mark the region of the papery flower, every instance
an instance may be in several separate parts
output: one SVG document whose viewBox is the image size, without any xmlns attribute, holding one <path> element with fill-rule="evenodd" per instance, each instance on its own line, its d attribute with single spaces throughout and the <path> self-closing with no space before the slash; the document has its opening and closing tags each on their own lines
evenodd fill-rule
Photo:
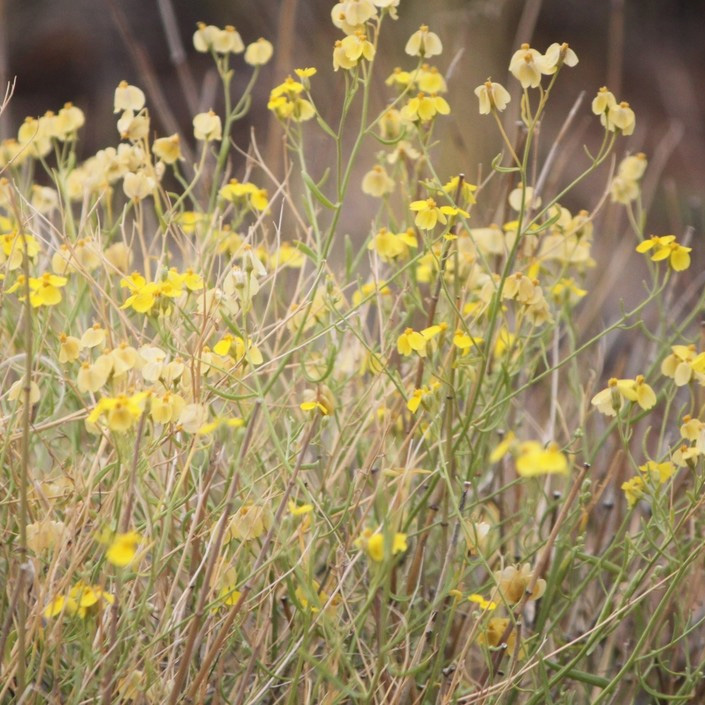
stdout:
<svg viewBox="0 0 705 705">
<path fill-rule="evenodd" d="M 442 54 L 442 43 L 437 34 L 429 30 L 428 25 L 421 25 L 419 29 L 411 35 L 405 47 L 405 52 L 409 55 L 427 58 L 436 55 Z"/>
<path fill-rule="evenodd" d="M 124 175 L 123 182 L 123 191 L 127 197 L 135 201 L 141 200 L 153 194 L 156 187 L 156 182 L 154 178 L 148 175 L 142 170 L 136 173 L 128 172 Z"/>
<path fill-rule="evenodd" d="M 173 164 L 184 158 L 181 152 L 180 145 L 180 139 L 178 133 L 173 135 L 156 139 L 152 145 L 152 153 L 159 159 L 166 164 Z"/>
<path fill-rule="evenodd" d="M 600 115 L 601 116 L 613 108 L 616 107 L 617 103 L 615 96 L 604 86 L 599 89 L 599 90 L 591 105 L 592 112 L 596 115 Z"/>
<path fill-rule="evenodd" d="M 231 53 L 241 53 L 245 48 L 240 35 L 234 27 L 228 24 L 223 30 L 213 25 L 207 25 L 200 21 L 197 25 L 197 29 L 193 36 L 193 44 L 195 49 L 200 52 L 205 53 L 212 51 L 222 54 Z"/>
<path fill-rule="evenodd" d="M 375 197 L 380 198 L 394 191 L 395 186 L 395 182 L 381 165 L 376 165 L 364 175 L 361 186 L 363 192 L 368 195 Z"/>
<path fill-rule="evenodd" d="M 517 629 L 513 628 L 507 637 L 504 636 L 510 623 L 510 618 L 504 618 L 492 617 L 488 622 L 485 631 L 478 636 L 477 641 L 481 644 L 486 644 L 491 647 L 500 647 L 502 639 L 506 639 L 506 648 L 508 653 L 514 658 L 523 659 L 525 654 L 524 650 L 517 640 Z"/>
<path fill-rule="evenodd" d="M 374 250 L 383 261 L 390 262 L 398 259 L 405 259 L 409 254 L 410 248 L 416 249 L 419 246 L 413 230 L 397 234 L 389 232 L 386 228 L 381 228 L 368 245 L 368 250 Z"/>
<path fill-rule="evenodd" d="M 486 82 L 475 88 L 474 92 L 479 101 L 479 110 L 480 114 L 489 114 L 493 108 L 501 112 L 505 109 L 511 99 L 509 92 L 500 84 L 492 81 L 488 78 Z"/>
<path fill-rule="evenodd" d="M 620 130 L 621 134 L 627 136 L 633 134 L 635 127 L 635 114 L 627 101 L 622 101 L 601 116 L 601 121 L 608 131 Z"/>
<path fill-rule="evenodd" d="M 545 67 L 545 72 L 549 75 L 556 72 L 563 65 L 570 67 L 574 67 L 579 61 L 577 56 L 574 51 L 570 48 L 569 43 L 554 43 L 549 46 L 544 55 Z"/>
<path fill-rule="evenodd" d="M 273 54 L 273 45 L 267 40 L 263 38 L 259 38 L 257 41 L 248 45 L 245 51 L 244 58 L 245 62 L 252 66 L 260 66 L 269 62 Z"/>
<path fill-rule="evenodd" d="M 265 506 L 259 505 L 252 503 L 245 503 L 237 510 L 230 520 L 226 534 L 226 541 L 237 540 L 244 542 L 258 538 L 270 529 L 272 519 L 268 510 Z"/>
<path fill-rule="evenodd" d="M 509 66 L 509 70 L 520 82 L 523 88 L 536 87 L 540 84 L 542 75 L 555 72 L 555 66 L 550 66 L 543 55 L 535 49 L 531 48 L 529 44 L 525 43 L 513 55 Z"/>
<path fill-rule="evenodd" d="M 501 570 L 494 573 L 494 578 L 497 586 L 497 590 L 501 599 L 509 604 L 513 604 L 517 603 L 524 597 L 534 577 L 534 573 L 529 563 L 524 563 L 521 567 L 515 566 L 508 566 Z M 546 581 L 540 577 L 536 581 L 530 594 L 526 595 L 526 600 L 536 600 L 543 596 L 546 586 Z"/>
<path fill-rule="evenodd" d="M 60 342 L 59 359 L 60 363 L 72 362 L 78 359 L 82 347 L 79 339 L 62 333 L 59 338 Z"/>
<path fill-rule="evenodd" d="M 195 139 L 205 141 L 218 141 L 222 139 L 222 126 L 220 117 L 211 110 L 207 112 L 199 113 L 193 119 L 194 135 Z"/>
<path fill-rule="evenodd" d="M 27 538 L 27 547 L 37 555 L 59 548 L 64 545 L 69 538 L 69 533 L 66 525 L 62 522 L 45 518 L 45 519 L 28 524 L 26 528 Z"/>
<path fill-rule="evenodd" d="M 136 113 L 143 109 L 145 105 L 145 94 L 139 87 L 129 84 L 123 80 L 119 84 L 114 93 L 114 113 L 129 111 Z"/>
</svg>

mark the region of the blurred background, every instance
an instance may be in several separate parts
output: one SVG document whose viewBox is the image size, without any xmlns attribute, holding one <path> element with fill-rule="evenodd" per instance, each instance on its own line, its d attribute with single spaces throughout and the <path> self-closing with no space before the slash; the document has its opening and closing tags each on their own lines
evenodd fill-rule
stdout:
<svg viewBox="0 0 705 705">
<path fill-rule="evenodd" d="M 393 95 L 383 81 L 396 65 L 409 68 L 415 63 L 402 52 L 406 39 L 423 21 L 441 36 L 445 50 L 436 63 L 447 76 L 452 114 L 436 126 L 438 163 L 447 176 L 463 171 L 472 182 L 502 147 L 493 120 L 479 116 L 473 89 L 489 76 L 516 91 L 516 81 L 507 79 L 508 58 L 523 40 L 543 51 L 553 41 L 567 41 L 580 57 L 580 64 L 560 75 L 554 101 L 541 128 L 540 149 L 545 155 L 572 106 L 586 91 L 557 167 L 561 181 L 580 171 L 587 163 L 582 144 L 598 147 L 601 137 L 599 122 L 590 112 L 590 101 L 599 87 L 606 84 L 620 100 L 627 100 L 638 115 L 635 135 L 617 141 L 617 160 L 629 152 L 645 151 L 650 161 L 643 193 L 650 210 L 648 231 L 682 233 L 691 225 L 694 244 L 702 235 L 702 200 L 705 184 L 705 0 L 401 0 L 398 22 L 385 22 L 374 96 L 378 109 Z M 330 0 L 0 0 L 0 80 L 17 79 L 14 98 L 0 125 L 2 137 L 13 136 L 25 115 L 39 115 L 70 100 L 84 109 L 88 121 L 81 134 L 82 157 L 119 142 L 112 110 L 113 90 L 121 78 L 141 86 L 147 94 L 154 130 L 163 135 L 179 130 L 190 141 L 193 113 L 220 105 L 217 79 L 210 56 L 196 53 L 191 39 L 197 20 L 216 25 L 234 24 L 247 44 L 263 35 L 275 44 L 275 58 L 262 72 L 251 111 L 233 137 L 246 150 L 252 132 L 272 164 L 281 158 L 281 131 L 266 109 L 268 91 L 296 66 L 318 66 L 313 90 L 322 111 L 337 112 L 344 82 L 331 66 L 332 44 L 341 35 L 330 22 Z M 604 171 L 581 185 L 563 204 L 572 210 L 593 209 L 603 191 L 607 175 Z M 348 228 L 367 227 L 377 205 L 359 191 L 360 202 L 369 206 L 366 223 L 359 222 L 359 208 L 343 224 Z M 313 126 L 310 138 L 321 160 L 326 161 L 326 138 Z M 235 83 L 245 84 L 251 72 L 240 57 L 235 58 Z M 617 216 L 607 223 L 609 240 L 620 237 L 625 225 Z M 360 177 L 374 162 L 375 142 L 360 162 Z M 519 103 L 515 98 L 504 116 L 511 133 Z M 478 210 L 477 218 L 491 222 L 495 214 Z"/>
</svg>

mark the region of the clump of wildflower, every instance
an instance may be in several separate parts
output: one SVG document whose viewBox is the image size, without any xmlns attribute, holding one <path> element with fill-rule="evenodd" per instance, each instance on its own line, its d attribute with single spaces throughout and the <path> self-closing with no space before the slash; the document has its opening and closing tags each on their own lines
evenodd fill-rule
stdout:
<svg viewBox="0 0 705 705">
<path fill-rule="evenodd" d="M 98 585 L 92 585 L 80 580 L 70 589 L 69 594 L 56 596 L 45 608 L 42 615 L 46 618 L 51 618 L 63 614 L 71 615 L 76 614 L 83 619 L 90 614 L 97 614 L 104 603 L 110 605 L 114 603 L 116 597 Z"/>
<path fill-rule="evenodd" d="M 254 183 L 248 182 L 241 183 L 237 179 L 233 178 L 224 186 L 220 189 L 219 194 L 222 198 L 236 204 L 244 204 L 255 211 L 259 212 L 266 211 L 268 204 L 268 193 L 266 189 L 258 187 Z"/>
<path fill-rule="evenodd" d="M 537 600 L 545 593 L 546 581 L 540 577 L 534 581 L 534 574 L 529 563 L 525 563 L 520 566 L 508 566 L 501 570 L 494 573 L 494 577 L 499 595 L 502 600 L 510 604 L 518 603 L 526 594 L 526 600 Z M 528 589 L 533 582 L 532 591 L 528 594 Z"/>
<path fill-rule="evenodd" d="M 303 83 L 296 81 L 289 75 L 282 83 L 272 89 L 267 107 L 275 113 L 279 119 L 285 121 L 290 119 L 299 122 L 305 121 L 314 117 L 315 111 L 313 104 L 307 99 L 301 95 L 306 89 Z M 306 73 L 306 78 L 316 72 L 314 68 Z"/>
<path fill-rule="evenodd" d="M 58 305 L 62 300 L 61 290 L 68 282 L 68 278 L 47 272 L 46 272 L 37 278 L 30 277 L 28 281 L 30 292 L 29 297 L 31 306 L 35 308 L 46 306 L 48 307 Z M 13 285 L 6 289 L 6 293 L 10 293 L 19 292 L 19 300 L 24 301 L 25 284 L 26 280 L 24 275 L 20 274 Z"/>
<path fill-rule="evenodd" d="M 375 49 L 373 44 L 368 40 L 366 30 L 359 30 L 354 33 L 347 36 L 343 39 L 335 42 L 333 54 L 333 66 L 335 71 L 342 69 L 349 70 L 356 67 L 361 59 L 372 61 L 375 54 Z"/>
</svg>

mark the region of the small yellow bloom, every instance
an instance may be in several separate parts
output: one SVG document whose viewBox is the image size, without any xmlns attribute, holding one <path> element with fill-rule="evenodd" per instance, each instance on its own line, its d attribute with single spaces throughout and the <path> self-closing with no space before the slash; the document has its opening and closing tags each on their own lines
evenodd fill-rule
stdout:
<svg viewBox="0 0 705 705">
<path fill-rule="evenodd" d="M 305 515 L 313 512 L 314 508 L 312 504 L 305 503 L 307 504 L 298 505 L 291 499 L 288 504 L 288 510 L 292 516 L 297 517 Z"/>
<path fill-rule="evenodd" d="M 554 443 L 545 448 L 537 441 L 527 441 L 519 445 L 519 454 L 516 461 L 516 469 L 518 474 L 524 477 L 530 477 L 538 475 L 558 473 L 567 474 L 569 469 L 567 458 Z"/>
<path fill-rule="evenodd" d="M 531 48 L 529 44 L 525 43 L 513 54 L 509 67 L 509 70 L 520 82 L 523 88 L 536 87 L 540 85 L 542 74 L 549 74 L 555 72 L 555 66 L 550 66 L 543 55 L 535 49 Z"/>
<path fill-rule="evenodd" d="M 134 531 L 123 533 L 119 533 L 113 539 L 106 553 L 106 559 L 112 564 L 119 567 L 125 567 L 132 563 L 136 555 L 138 546 L 141 540 L 140 534 Z"/>
<path fill-rule="evenodd" d="M 635 476 L 621 484 L 621 488 L 623 491 L 627 500 L 629 507 L 633 507 L 643 496 L 645 488 L 645 484 L 644 479 L 640 476 Z"/>
<path fill-rule="evenodd" d="M 378 563 L 382 562 L 385 558 L 385 536 L 381 533 L 375 533 L 369 528 L 364 530 L 360 537 L 354 541 L 354 545 L 358 548 L 365 551 L 371 560 Z M 392 556 L 405 552 L 408 549 L 407 538 L 406 534 L 396 532 L 392 538 L 391 552 Z"/>
<path fill-rule="evenodd" d="M 497 608 L 497 603 L 491 600 L 486 600 L 482 595 L 473 593 L 468 596 L 467 600 L 472 603 L 479 605 L 482 610 L 492 611 Z"/>
<path fill-rule="evenodd" d="M 166 164 L 173 164 L 179 160 L 183 159 L 180 147 L 180 139 L 178 133 L 173 135 L 156 139 L 152 145 L 152 151 L 154 155 Z"/>
<path fill-rule="evenodd" d="M 401 117 L 406 120 L 413 122 L 419 121 L 423 122 L 427 122 L 433 119 L 437 114 L 446 115 L 450 113 L 450 107 L 446 100 L 442 97 L 434 94 L 430 95 L 421 92 L 416 96 L 411 98 L 401 111 Z"/>
</svg>

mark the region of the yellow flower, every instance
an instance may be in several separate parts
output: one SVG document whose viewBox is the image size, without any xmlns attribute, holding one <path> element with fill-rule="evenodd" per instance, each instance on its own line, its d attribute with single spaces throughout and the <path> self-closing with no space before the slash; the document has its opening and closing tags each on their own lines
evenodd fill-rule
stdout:
<svg viewBox="0 0 705 705">
<path fill-rule="evenodd" d="M 215 114 L 213 110 L 209 110 L 208 112 L 200 113 L 193 118 L 194 135 L 195 139 L 205 141 L 222 140 L 222 126 L 220 117 Z"/>
<path fill-rule="evenodd" d="M 492 611 L 497 608 L 497 603 L 491 600 L 486 600 L 482 595 L 473 593 L 468 596 L 467 600 L 472 603 L 479 605 L 482 610 Z"/>
<path fill-rule="evenodd" d="M 132 563 L 137 553 L 137 547 L 141 540 L 140 534 L 134 531 L 116 534 L 109 546 L 106 553 L 106 559 L 112 564 L 119 567 L 125 567 Z"/>
<path fill-rule="evenodd" d="M 223 30 L 213 25 L 207 25 L 201 21 L 197 25 L 197 29 L 193 36 L 193 40 L 194 48 L 198 51 L 204 53 L 211 51 L 222 54 L 231 53 L 241 53 L 245 48 L 241 38 L 238 32 L 233 26 L 227 25 Z"/>
<path fill-rule="evenodd" d="M 493 82 L 488 78 L 485 83 L 475 88 L 474 92 L 479 101 L 479 110 L 480 114 L 489 114 L 493 108 L 500 112 L 504 110 L 511 99 L 509 92 L 500 84 Z"/>
<path fill-rule="evenodd" d="M 509 618 L 491 618 L 488 622 L 486 630 L 478 638 L 478 643 L 482 644 L 486 644 L 492 647 L 498 647 L 510 623 Z M 515 627 L 506 638 L 506 644 L 508 653 L 519 659 L 524 658 L 524 649 L 517 641 L 517 630 Z"/>
<path fill-rule="evenodd" d="M 654 235 L 639 244 L 635 250 L 640 253 L 646 253 L 653 249 L 654 251 L 651 257 L 651 261 L 659 261 L 668 259 L 671 268 L 676 271 L 682 271 L 686 269 L 690 266 L 690 253 L 693 249 L 678 244 L 674 235 L 656 236 Z"/>
<path fill-rule="evenodd" d="M 221 606 L 232 606 L 238 603 L 242 593 L 236 589 L 238 580 L 236 571 L 234 567 L 228 566 L 218 578 L 219 591 L 218 589 L 218 599 Z"/>
<path fill-rule="evenodd" d="M 74 614 L 78 611 L 78 605 L 75 599 L 61 595 L 52 600 L 43 611 L 43 616 L 46 618 L 51 618 L 63 613 Z"/>
<path fill-rule="evenodd" d="M 72 336 L 68 336 L 63 332 L 60 336 L 60 341 L 59 362 L 63 363 L 75 361 L 79 357 L 82 346 L 80 340 Z"/>
<path fill-rule="evenodd" d="M 516 566 L 509 566 L 500 571 L 495 572 L 494 576 L 499 594 L 504 601 L 511 604 L 519 602 L 525 594 L 534 576 L 529 563 L 525 563 L 519 568 Z M 539 578 L 536 582 L 530 595 L 526 596 L 528 600 L 537 600 L 545 593 L 546 583 L 544 579 Z"/>
<path fill-rule="evenodd" d="M 249 541 L 260 537 L 266 531 L 270 528 L 271 522 L 271 518 L 266 508 L 262 506 L 250 503 L 246 503 L 239 508 L 230 520 L 226 536 L 228 541 L 232 540 Z"/>
<path fill-rule="evenodd" d="M 408 327 L 398 338 L 397 343 L 397 349 L 400 354 L 407 356 L 412 354 L 412 352 L 416 352 L 422 357 L 426 357 L 426 346 L 427 340 L 422 334 Z"/>
<path fill-rule="evenodd" d="M 368 245 L 368 249 L 376 251 L 382 261 L 392 261 L 398 258 L 406 258 L 409 254 L 409 248 L 417 249 L 418 245 L 417 240 L 412 229 L 398 235 L 390 232 L 385 228 L 381 228 Z"/>
<path fill-rule="evenodd" d="M 659 463 L 650 460 L 646 464 L 639 466 L 639 470 L 646 476 L 650 477 L 660 484 L 665 484 L 676 471 L 675 465 L 669 461 Z"/>
<path fill-rule="evenodd" d="M 307 514 L 312 513 L 314 508 L 312 504 L 305 503 L 307 504 L 298 505 L 291 499 L 288 504 L 288 509 L 291 515 L 295 517 L 299 517 Z"/>
<path fill-rule="evenodd" d="M 119 84 L 114 93 L 114 113 L 117 113 L 129 110 L 135 112 L 139 112 L 145 106 L 145 94 L 139 87 L 128 84 L 124 79 Z"/>
<path fill-rule="evenodd" d="M 635 379 L 621 379 L 611 378 L 608 382 L 608 387 L 594 396 L 591 402 L 602 413 L 609 416 L 614 416 L 621 407 L 623 400 L 637 402 L 642 409 L 647 410 L 655 406 L 657 399 L 653 389 L 646 383 L 642 375 L 638 375 Z"/>
<path fill-rule="evenodd" d="M 30 301 L 32 307 L 36 308 L 42 306 L 53 306 L 59 304 L 62 300 L 62 295 L 60 289 L 66 285 L 68 281 L 67 277 L 60 276 L 46 272 L 38 278 L 29 277 Z M 16 291 L 24 292 L 25 286 L 25 276 L 20 274 L 14 284 L 6 290 L 6 293 L 12 293 Z M 24 300 L 24 296 L 20 296 L 20 300 Z"/>
<path fill-rule="evenodd" d="M 446 100 L 440 96 L 436 95 L 429 95 L 421 92 L 416 96 L 411 98 L 401 111 L 401 117 L 406 120 L 413 122 L 419 120 L 422 122 L 427 122 L 433 119 L 437 114 L 446 115 L 450 113 L 450 107 Z"/>
<path fill-rule="evenodd" d="M 615 96 L 604 86 L 598 90 L 597 96 L 593 100 L 591 106 L 593 113 L 601 116 L 613 108 L 616 107 L 617 103 Z"/>
<path fill-rule="evenodd" d="M 473 347 L 477 347 L 483 342 L 483 338 L 474 338 L 459 328 L 455 333 L 453 339 L 453 344 L 461 350 L 465 351 Z"/>
<path fill-rule="evenodd" d="M 381 533 L 375 533 L 369 528 L 364 530 L 360 537 L 354 541 L 354 545 L 358 548 L 365 551 L 371 560 L 378 563 L 385 560 L 385 536 Z M 407 538 L 406 534 L 397 532 L 392 536 L 391 555 L 393 556 L 404 552 L 408 549 Z"/>
<path fill-rule="evenodd" d="M 173 134 L 172 136 L 155 139 L 152 145 L 152 151 L 154 155 L 166 164 L 173 164 L 179 160 L 183 159 L 180 147 L 180 139 L 178 134 Z"/>
<path fill-rule="evenodd" d="M 308 86 L 308 75 L 314 74 L 308 74 L 300 78 L 306 82 L 306 88 L 303 83 L 295 81 L 290 75 L 282 83 L 272 89 L 267 108 L 275 112 L 279 119 L 284 120 L 291 119 L 298 122 L 309 120 L 315 116 L 315 110 L 310 101 L 300 95 Z"/>
<path fill-rule="evenodd" d="M 240 428 L 244 426 L 244 420 L 238 417 L 227 418 L 223 417 L 217 417 L 212 421 L 203 425 L 195 432 L 199 435 L 206 435 L 212 433 L 220 427 L 224 425 L 230 428 Z"/>
<path fill-rule="evenodd" d="M 248 45 L 245 51 L 244 58 L 245 62 L 252 66 L 260 66 L 268 63 L 272 56 L 273 52 L 273 47 L 270 41 L 260 37 L 257 41 Z"/>
<path fill-rule="evenodd" d="M 519 445 L 519 454 L 516 461 L 516 469 L 518 474 L 524 477 L 555 473 L 568 474 L 568 460 L 553 442 L 546 448 L 537 441 L 527 441 Z"/>
<path fill-rule="evenodd" d="M 554 43 L 549 46 L 544 55 L 544 59 L 546 66 L 546 73 L 550 74 L 554 73 L 562 66 L 574 67 L 578 63 L 579 59 L 569 44 L 564 42 L 563 44 Z"/>
<path fill-rule="evenodd" d="M 348 35 L 342 40 L 336 40 L 333 55 L 333 64 L 335 72 L 340 68 L 348 70 L 357 66 L 360 59 L 363 58 L 370 61 L 374 58 L 375 52 L 374 45 L 367 39 L 367 35 L 364 30 L 360 30 L 352 34 Z"/>
<path fill-rule="evenodd" d="M 390 193 L 394 190 L 395 184 L 394 180 L 390 177 L 382 166 L 376 165 L 364 175 L 362 182 L 362 191 L 366 194 L 371 196 L 380 198 Z"/>
<path fill-rule="evenodd" d="M 102 415 L 106 415 L 108 425 L 110 429 L 119 432 L 124 432 L 130 429 L 133 425 L 142 415 L 148 394 L 145 391 L 129 396 L 123 394 L 116 397 L 102 397 L 86 419 L 89 424 L 96 424 Z"/>
<path fill-rule="evenodd" d="M 529 44 L 525 43 L 513 54 L 509 67 L 509 70 L 520 82 L 523 88 L 536 87 L 540 84 L 542 74 L 547 74 L 555 72 L 555 67 L 551 67 L 543 56 L 535 49 L 531 48 Z"/>
<path fill-rule="evenodd" d="M 627 500 L 629 507 L 633 507 L 642 497 L 644 493 L 645 487 L 644 479 L 640 476 L 634 476 L 629 480 L 622 483 L 621 488 L 623 491 Z"/>
<path fill-rule="evenodd" d="M 410 205 L 410 209 L 416 213 L 415 219 L 415 223 L 420 229 L 429 230 L 433 229 L 437 223 L 446 224 L 447 220 L 446 215 L 461 215 L 465 217 L 469 217 L 468 213 L 461 209 L 449 206 L 437 206 L 436 202 L 432 197 L 424 200 L 413 201 Z"/>
<path fill-rule="evenodd" d="M 436 55 L 442 54 L 442 43 L 438 35 L 431 31 L 427 25 L 421 25 L 419 29 L 411 35 L 405 47 L 405 52 L 409 55 L 427 58 Z"/>
</svg>

